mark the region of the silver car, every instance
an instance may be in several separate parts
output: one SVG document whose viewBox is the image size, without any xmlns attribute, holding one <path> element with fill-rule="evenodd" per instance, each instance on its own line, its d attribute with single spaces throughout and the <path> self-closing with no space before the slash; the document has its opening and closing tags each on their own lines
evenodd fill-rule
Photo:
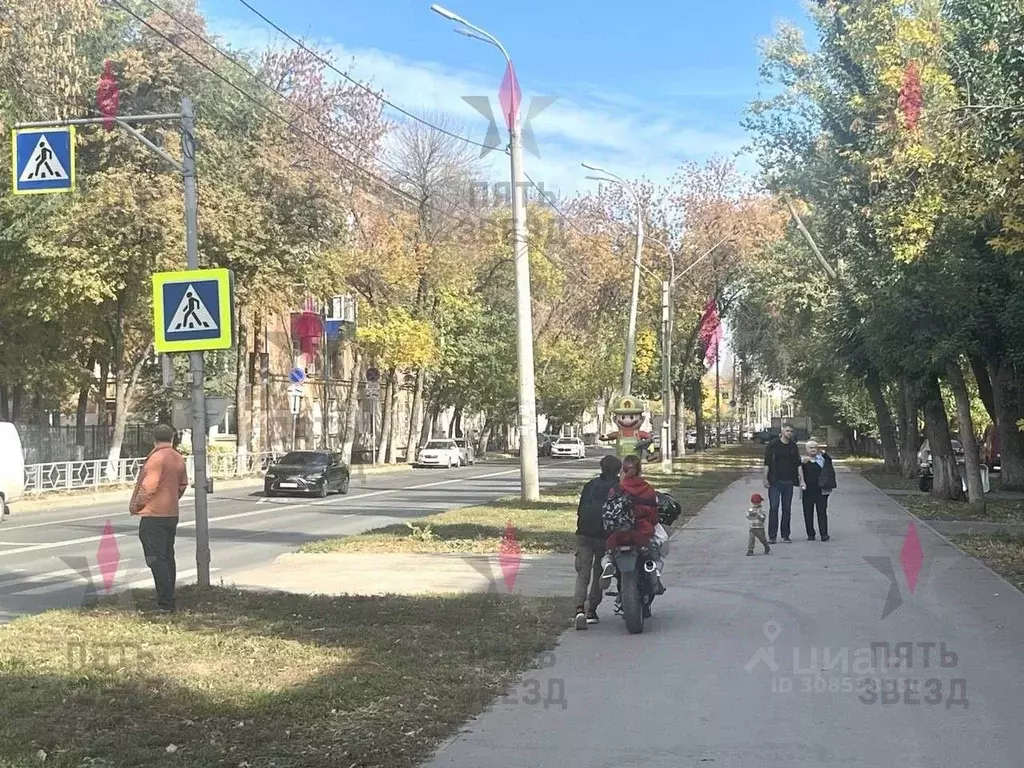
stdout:
<svg viewBox="0 0 1024 768">
<path fill-rule="evenodd" d="M 475 464 L 475 450 L 471 440 L 464 438 L 454 438 L 454 442 L 458 446 L 463 466 L 471 466 Z"/>
</svg>

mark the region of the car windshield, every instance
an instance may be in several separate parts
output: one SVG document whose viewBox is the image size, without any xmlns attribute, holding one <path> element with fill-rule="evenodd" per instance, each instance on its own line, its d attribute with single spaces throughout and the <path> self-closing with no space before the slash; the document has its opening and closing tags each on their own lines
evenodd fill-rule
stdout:
<svg viewBox="0 0 1024 768">
<path fill-rule="evenodd" d="M 324 453 L 298 451 L 286 454 L 279 462 L 280 465 L 310 467 L 323 466 L 328 463 L 328 454 Z"/>
<path fill-rule="evenodd" d="M 566 437 L 562 437 L 556 442 L 564 444 L 576 444 L 578 439 L 574 438 Z"/>
<path fill-rule="evenodd" d="M 432 440 L 428 442 L 424 447 L 428 449 L 441 450 L 450 448 L 453 444 L 449 441 Z"/>
</svg>

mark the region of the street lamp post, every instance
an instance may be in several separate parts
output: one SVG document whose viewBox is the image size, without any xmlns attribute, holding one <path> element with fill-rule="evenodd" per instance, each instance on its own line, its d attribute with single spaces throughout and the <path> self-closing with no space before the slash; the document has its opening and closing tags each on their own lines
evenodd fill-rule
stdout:
<svg viewBox="0 0 1024 768">
<path fill-rule="evenodd" d="M 631 386 L 633 363 L 635 352 L 635 342 L 638 308 L 641 262 L 644 240 L 643 209 L 641 201 L 633 186 L 623 179 L 607 170 L 584 162 L 580 164 L 589 170 L 605 174 L 611 178 L 599 180 L 611 181 L 620 185 L 631 195 L 636 207 L 636 232 L 635 255 L 633 262 L 632 290 L 625 347 L 625 357 L 622 381 L 622 395 L 631 395 Z"/>
<path fill-rule="evenodd" d="M 522 498 L 527 501 L 540 500 L 537 443 L 537 422 L 535 388 L 532 316 L 526 219 L 526 199 L 525 174 L 523 168 L 518 98 L 511 98 L 507 120 L 510 136 L 509 153 L 510 157 L 513 242 L 516 282 L 517 312 L 517 342 L 520 430 L 520 465 Z M 495 37 L 438 4 L 432 4 L 431 10 L 465 28 L 455 30 L 466 36 L 487 42 L 498 48 L 506 60 L 510 72 L 515 73 L 509 54 Z"/>
</svg>

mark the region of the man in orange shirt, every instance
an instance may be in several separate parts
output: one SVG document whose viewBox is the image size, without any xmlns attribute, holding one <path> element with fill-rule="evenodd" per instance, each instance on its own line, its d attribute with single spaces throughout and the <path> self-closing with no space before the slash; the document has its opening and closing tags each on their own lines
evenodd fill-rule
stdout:
<svg viewBox="0 0 1024 768">
<path fill-rule="evenodd" d="M 176 431 L 168 425 L 159 425 L 154 431 L 154 447 L 142 467 L 130 505 L 131 514 L 140 516 L 139 535 L 146 562 L 153 574 L 157 595 L 157 607 L 162 611 L 173 612 L 176 575 L 174 543 L 179 517 L 179 501 L 187 489 L 189 483 L 184 458 L 173 446 Z"/>
</svg>

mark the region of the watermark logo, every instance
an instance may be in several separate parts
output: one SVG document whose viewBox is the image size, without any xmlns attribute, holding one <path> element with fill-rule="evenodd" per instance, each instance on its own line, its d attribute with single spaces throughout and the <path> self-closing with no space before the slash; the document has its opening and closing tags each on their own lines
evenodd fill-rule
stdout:
<svg viewBox="0 0 1024 768">
<path fill-rule="evenodd" d="M 498 562 L 501 580 L 505 587 L 504 594 L 513 594 L 522 561 L 521 547 L 513 524 L 509 522 L 506 526 L 501 538 L 498 557 Z M 486 590 L 486 594 L 497 594 L 502 593 L 494 573 L 491 555 L 477 558 L 464 557 L 464 562 L 486 579 L 488 585 Z"/>
<path fill-rule="evenodd" d="M 85 581 L 86 586 L 81 605 L 85 606 L 92 605 L 106 597 L 116 596 L 121 607 L 136 608 L 130 590 L 126 589 L 115 590 L 115 583 L 123 563 L 115 531 L 110 520 L 106 520 L 96 553 L 94 570 L 91 559 L 85 556 L 61 556 L 62 562 Z"/>
<path fill-rule="evenodd" d="M 499 104 L 507 127 L 510 132 L 518 117 L 521 101 L 521 90 L 512 64 L 509 62 L 499 90 Z M 500 147 L 500 137 L 490 97 L 484 96 L 463 96 L 463 100 L 489 121 L 488 130 L 480 154 L 481 158 Z M 528 151 L 539 159 L 540 155 L 531 124 L 535 118 L 555 101 L 556 97 L 544 97 L 532 98 L 526 118 L 521 127 L 522 144 Z"/>
<path fill-rule="evenodd" d="M 951 670 L 957 668 L 960 656 L 944 642 L 904 641 L 892 643 L 885 641 L 871 641 L 867 647 L 792 647 L 791 659 L 777 658 L 775 643 L 782 633 L 781 625 L 775 621 L 768 621 L 762 630 L 769 644 L 758 649 L 743 667 L 748 674 L 767 669 L 771 677 L 772 693 L 857 694 L 861 704 L 890 706 L 894 704 L 916 705 L 925 704 L 936 705 L 944 702 L 947 710 L 956 705 L 969 710 L 965 677 L 949 678 L 938 670 Z M 915 670 L 932 670 L 924 673 Z"/>
</svg>

